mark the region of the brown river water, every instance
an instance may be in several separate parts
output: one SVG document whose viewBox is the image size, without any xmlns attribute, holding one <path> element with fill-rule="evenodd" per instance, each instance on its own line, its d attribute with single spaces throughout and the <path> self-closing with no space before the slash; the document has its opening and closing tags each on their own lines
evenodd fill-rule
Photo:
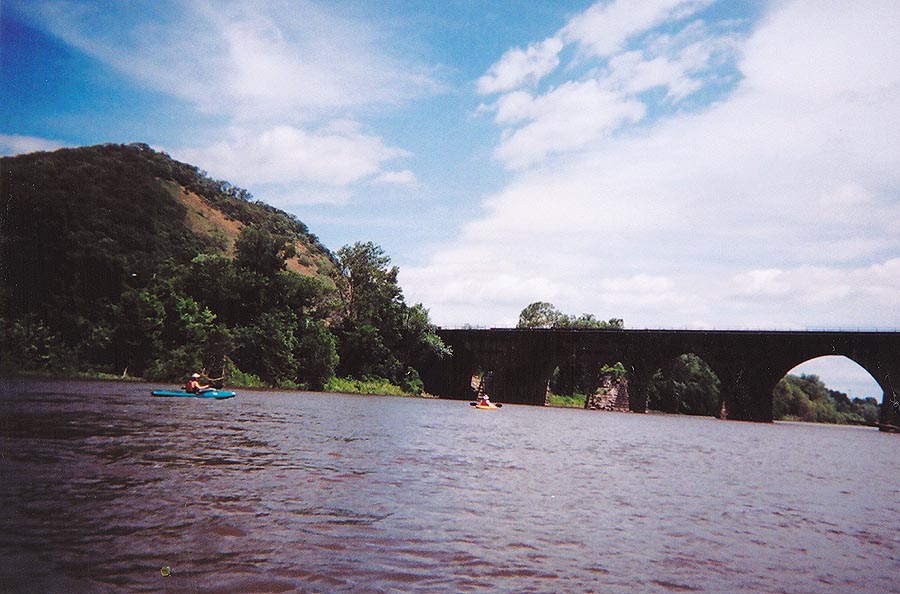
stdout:
<svg viewBox="0 0 900 594">
<path fill-rule="evenodd" d="M 0 593 L 33 593 L 518 592 L 900 593 L 900 437 L 865 428 L 731 422 L 712 419 L 514 406 L 483 412 L 456 401 L 241 390 L 234 400 L 152 399 L 149 384 L 0 380 Z"/>
</svg>

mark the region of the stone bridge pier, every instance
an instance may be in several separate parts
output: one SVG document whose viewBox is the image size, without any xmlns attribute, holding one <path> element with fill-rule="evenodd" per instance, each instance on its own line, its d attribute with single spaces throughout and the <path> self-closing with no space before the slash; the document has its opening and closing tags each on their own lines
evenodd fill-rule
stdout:
<svg viewBox="0 0 900 594">
<path fill-rule="evenodd" d="M 468 400 L 475 397 L 470 383 L 473 374 L 492 372 L 491 397 L 499 402 L 538 405 L 544 405 L 549 381 L 555 369 L 559 369 L 561 383 L 572 385 L 577 374 L 596 373 L 603 364 L 623 363 L 629 374 L 629 402 L 632 412 L 646 412 L 649 385 L 655 372 L 669 361 L 683 354 L 692 353 L 702 358 L 720 378 L 720 395 L 726 419 L 772 422 L 774 389 L 780 379 L 798 364 L 824 355 L 842 355 L 856 362 L 870 373 L 883 390 L 882 429 L 900 425 L 900 332 L 837 332 L 638 330 L 493 329 L 489 330 L 442 330 L 438 333 L 453 350 L 452 357 L 433 361 L 420 370 L 427 391 L 445 398 Z"/>
</svg>

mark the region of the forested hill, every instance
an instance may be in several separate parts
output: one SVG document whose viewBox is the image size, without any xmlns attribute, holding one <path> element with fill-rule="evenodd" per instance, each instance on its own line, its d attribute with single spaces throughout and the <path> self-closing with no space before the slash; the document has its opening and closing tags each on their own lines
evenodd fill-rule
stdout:
<svg viewBox="0 0 900 594">
<path fill-rule="evenodd" d="M 104 261 L 97 271 L 111 266 L 129 274 L 154 269 L 164 260 L 189 261 L 198 251 L 233 255 L 234 244 L 242 229 L 248 226 L 290 239 L 296 249 L 296 255 L 287 261 L 288 268 L 307 275 L 328 277 L 335 267 L 334 257 L 298 218 L 252 198 L 251 194 L 224 181 L 212 179 L 197 167 L 174 159 L 143 144 L 117 145 L 109 144 L 1 158 L 4 211 L 1 215 L 5 252 L 11 245 L 19 256 L 4 260 L 3 279 L 15 283 L 26 273 L 31 276 L 30 282 L 19 282 L 20 289 L 46 290 L 46 283 L 35 283 L 35 272 L 57 277 L 66 275 L 64 264 L 91 257 Z M 115 254 L 122 262 L 107 260 Z M 101 284 L 109 279 L 97 279 Z"/>
<path fill-rule="evenodd" d="M 0 372 L 22 369 L 77 370 L 133 374 L 155 379 L 174 378 L 193 368 L 207 367 L 280 385 L 323 385 L 335 372 L 386 377 L 394 381 L 410 376 L 409 364 L 398 353 L 412 353 L 419 340 L 432 341 L 424 307 L 408 308 L 396 283 L 396 272 L 378 246 L 364 244 L 343 248 L 347 262 L 328 250 L 299 219 L 253 198 L 248 191 L 211 178 L 195 166 L 180 162 L 143 144 L 117 145 L 109 144 L 0 158 Z M 351 266 L 358 266 L 357 278 L 379 280 L 368 304 L 348 302 Z M 408 336 L 396 329 L 396 317 L 411 311 L 421 320 L 419 336 Z M 352 309 L 366 305 L 369 316 Z M 381 364 L 366 358 L 380 357 Z"/>
</svg>

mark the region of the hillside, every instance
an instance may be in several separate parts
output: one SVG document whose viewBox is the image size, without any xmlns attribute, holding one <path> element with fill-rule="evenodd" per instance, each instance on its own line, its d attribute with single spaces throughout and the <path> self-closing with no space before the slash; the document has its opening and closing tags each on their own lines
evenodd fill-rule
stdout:
<svg viewBox="0 0 900 594">
<path fill-rule="evenodd" d="M 127 256 L 133 270 L 150 269 L 169 258 L 178 261 L 191 260 L 198 252 L 231 254 L 242 228 L 250 226 L 290 239 L 298 254 L 288 261 L 288 268 L 306 275 L 328 278 L 335 268 L 334 257 L 298 218 L 253 199 L 249 193 L 226 182 L 214 180 L 194 166 L 177 161 L 142 144 L 125 145 L 102 145 L 0 158 L 4 207 L 0 217 L 3 241 L 3 280 L 26 287 L 35 283 L 19 282 L 44 266 L 63 274 L 60 265 L 86 255 L 96 245 Z"/>
<path fill-rule="evenodd" d="M 236 243 L 246 229 L 258 230 L 289 248 L 280 250 L 286 259 L 283 267 L 313 281 L 306 294 L 326 295 L 333 290 L 337 264 L 336 258 L 298 218 L 256 200 L 246 191 L 207 176 L 195 166 L 179 162 L 142 144 L 102 145 L 1 158 L 0 267 L 0 348 L 18 345 L 20 364 L 39 366 L 42 359 L 68 367 L 120 370 L 127 365 L 144 372 L 147 365 L 135 363 L 122 336 L 130 315 L 145 325 L 148 314 L 135 314 L 131 301 L 172 309 L 171 302 L 190 297 L 200 313 L 226 307 L 215 292 L 241 293 L 241 299 L 258 300 L 261 293 L 253 287 L 266 281 L 235 281 L 233 273 L 217 265 L 221 278 L 207 278 L 211 284 L 230 282 L 230 287 L 201 287 L 196 291 L 186 290 L 197 271 L 198 256 L 234 261 Z M 206 317 L 237 325 L 224 311 Z M 3 351 L 6 368 L 17 358 Z M 164 314 L 183 322 L 187 313 Z"/>
<path fill-rule="evenodd" d="M 3 302 L 8 314 L 19 315 L 47 305 L 114 297 L 121 278 L 155 272 L 165 262 L 187 263 L 199 253 L 234 255 L 234 245 L 242 230 L 249 226 L 289 240 L 297 254 L 287 260 L 288 269 L 332 283 L 331 276 L 336 268 L 334 256 L 298 218 L 253 199 L 248 192 L 207 176 L 196 167 L 177 161 L 142 144 L 102 145 L 1 158 L 3 209 L 0 213 L 0 278 L 6 288 Z"/>
<path fill-rule="evenodd" d="M 406 306 L 389 257 L 372 242 L 344 246 L 334 255 L 297 218 L 256 200 L 246 191 L 210 177 L 197 168 L 141 145 L 104 145 L 0 158 L 0 374 L 101 372 L 163 380 L 183 379 L 187 371 L 205 368 L 244 385 L 272 385 L 321 389 L 336 378 L 384 379 L 413 393 L 422 389 L 416 367 L 428 357 L 448 354 L 422 305 Z"/>
</svg>

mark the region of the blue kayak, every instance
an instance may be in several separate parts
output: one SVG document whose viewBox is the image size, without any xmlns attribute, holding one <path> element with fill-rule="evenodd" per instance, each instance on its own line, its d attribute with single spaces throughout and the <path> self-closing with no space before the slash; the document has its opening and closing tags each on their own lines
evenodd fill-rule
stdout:
<svg viewBox="0 0 900 594">
<path fill-rule="evenodd" d="M 189 392 L 181 390 L 177 391 L 167 390 L 155 390 L 151 392 L 152 396 L 163 397 L 186 397 L 201 398 L 224 399 L 231 398 L 237 395 L 233 392 L 213 389 L 209 389 L 207 390 L 203 390 L 197 393 Z"/>
</svg>

